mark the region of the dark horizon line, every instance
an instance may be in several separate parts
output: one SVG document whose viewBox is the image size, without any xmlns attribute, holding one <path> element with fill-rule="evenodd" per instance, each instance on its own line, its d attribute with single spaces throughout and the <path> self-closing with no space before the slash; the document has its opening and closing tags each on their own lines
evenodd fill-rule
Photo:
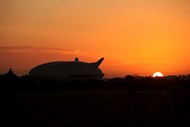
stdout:
<svg viewBox="0 0 190 127">
<path fill-rule="evenodd" d="M 134 78 L 137 77 L 138 78 L 139 77 L 144 78 L 148 77 L 157 78 L 172 77 L 186 77 L 190 78 L 190 73 L 186 74 L 180 74 L 176 75 L 176 74 L 165 75 L 162 77 L 156 76 L 158 77 L 154 77 L 151 75 L 147 75 L 145 76 L 136 74 L 130 75 L 132 74 L 126 74 L 126 75 L 122 77 L 123 76 L 114 76 L 108 77 L 104 76 L 103 79 L 108 79 L 117 78 L 121 78 L 134 77 Z M 29 74 L 25 74 L 19 75 L 15 73 L 14 72 L 12 69 L 13 68 L 10 68 L 7 73 L 1 74 L 0 75 L 0 76 L 5 75 L 11 73 L 14 75 L 16 75 L 18 77 L 29 76 Z"/>
</svg>

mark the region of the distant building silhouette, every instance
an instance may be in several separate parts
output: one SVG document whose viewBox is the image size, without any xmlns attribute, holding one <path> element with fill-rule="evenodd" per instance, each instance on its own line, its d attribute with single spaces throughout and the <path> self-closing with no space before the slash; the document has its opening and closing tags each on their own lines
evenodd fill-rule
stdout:
<svg viewBox="0 0 190 127">
<path fill-rule="evenodd" d="M 11 80 L 14 79 L 12 80 L 17 79 L 20 77 L 18 76 L 13 72 L 12 68 L 10 68 L 7 73 L 1 75 L 1 77 L 5 78 L 3 79 L 9 79 Z"/>
<path fill-rule="evenodd" d="M 12 70 L 12 68 L 10 68 L 7 74 L 12 75 L 14 74 Z"/>
</svg>

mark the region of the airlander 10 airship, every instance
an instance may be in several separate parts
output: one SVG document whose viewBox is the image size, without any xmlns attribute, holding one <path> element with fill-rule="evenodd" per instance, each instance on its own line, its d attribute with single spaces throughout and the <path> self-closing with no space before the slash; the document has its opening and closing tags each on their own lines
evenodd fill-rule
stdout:
<svg viewBox="0 0 190 127">
<path fill-rule="evenodd" d="M 39 65 L 33 68 L 29 71 L 29 76 L 33 78 L 40 79 L 46 79 L 61 80 L 66 81 L 64 80 L 81 79 L 85 79 L 94 78 L 101 79 L 104 75 L 100 69 L 98 68 L 104 59 L 105 58 L 102 58 L 96 62 L 90 63 L 88 63 L 80 61 L 79 60 L 78 58 L 75 58 L 75 61 L 60 61 L 47 63 Z"/>
</svg>

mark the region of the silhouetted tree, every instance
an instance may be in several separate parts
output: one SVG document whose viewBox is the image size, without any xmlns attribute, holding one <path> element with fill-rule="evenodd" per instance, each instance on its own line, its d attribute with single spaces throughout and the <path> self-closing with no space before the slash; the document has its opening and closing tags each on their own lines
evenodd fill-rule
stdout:
<svg viewBox="0 0 190 127">
<path fill-rule="evenodd" d="M 135 78 L 135 77 L 130 75 L 126 75 L 125 78 L 125 80 L 129 81 L 133 81 Z"/>
</svg>

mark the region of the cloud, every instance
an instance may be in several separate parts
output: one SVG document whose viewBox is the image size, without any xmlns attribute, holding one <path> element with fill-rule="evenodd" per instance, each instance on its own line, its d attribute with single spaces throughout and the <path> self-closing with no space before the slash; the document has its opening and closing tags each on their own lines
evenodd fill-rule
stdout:
<svg viewBox="0 0 190 127">
<path fill-rule="evenodd" d="M 81 51 L 77 50 L 69 50 L 61 48 L 56 48 L 42 47 L 27 46 L 0 46 L 0 52 L 20 52 L 35 51 L 49 51 L 62 53 L 69 54 L 77 54 Z"/>
</svg>

